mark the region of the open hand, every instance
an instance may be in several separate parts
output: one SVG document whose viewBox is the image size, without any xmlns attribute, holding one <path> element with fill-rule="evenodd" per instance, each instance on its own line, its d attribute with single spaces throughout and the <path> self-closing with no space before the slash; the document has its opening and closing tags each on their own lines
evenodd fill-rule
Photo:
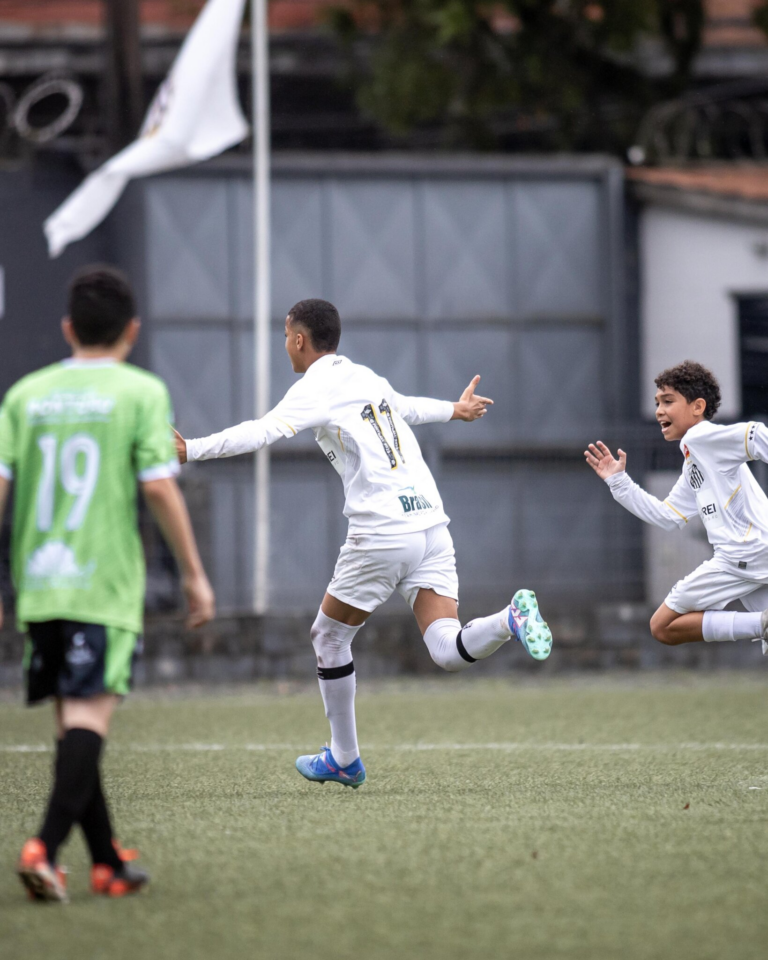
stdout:
<svg viewBox="0 0 768 960">
<path fill-rule="evenodd" d="M 601 440 L 595 444 L 589 444 L 589 448 L 584 453 L 587 462 L 602 480 L 626 470 L 627 455 L 622 449 L 618 449 L 619 458 L 615 459 L 611 451 Z"/>
<path fill-rule="evenodd" d="M 173 431 L 178 459 L 180 464 L 183 464 L 187 462 L 187 452 L 186 441 L 176 429 L 172 427 Z"/>
<path fill-rule="evenodd" d="M 474 392 L 481 378 L 480 375 L 476 375 L 462 394 L 460 400 L 454 404 L 454 413 L 452 419 L 463 420 L 467 422 L 473 421 L 485 415 L 488 406 L 493 404 L 493 400 L 476 395 Z"/>
</svg>

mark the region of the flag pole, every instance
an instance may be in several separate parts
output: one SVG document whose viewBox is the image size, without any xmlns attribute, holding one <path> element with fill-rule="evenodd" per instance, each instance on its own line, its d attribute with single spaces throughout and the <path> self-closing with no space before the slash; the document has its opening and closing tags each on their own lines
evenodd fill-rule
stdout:
<svg viewBox="0 0 768 960">
<path fill-rule="evenodd" d="M 255 413 L 257 418 L 263 417 L 270 409 L 270 316 L 271 312 L 270 271 L 270 128 L 268 0 L 252 0 L 251 13 L 254 186 L 254 365 Z M 255 511 L 253 608 L 257 616 L 266 613 L 269 605 L 270 495 L 270 447 L 265 446 L 255 454 Z"/>
</svg>

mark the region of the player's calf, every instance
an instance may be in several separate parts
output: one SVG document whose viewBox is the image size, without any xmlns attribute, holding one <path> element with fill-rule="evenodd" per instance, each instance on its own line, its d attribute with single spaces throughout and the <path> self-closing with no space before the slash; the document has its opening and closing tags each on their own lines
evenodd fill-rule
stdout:
<svg viewBox="0 0 768 960">
<path fill-rule="evenodd" d="M 547 624 L 541 617 L 535 592 L 528 590 L 518 590 L 509 605 L 496 614 L 471 621 L 463 627 L 456 618 L 441 618 L 430 623 L 424 633 L 424 639 L 434 662 L 450 673 L 466 669 L 478 660 L 487 658 L 504 644 L 513 639 L 518 641 L 534 659 L 543 660 L 550 655 L 552 647 L 552 634 Z"/>
<path fill-rule="evenodd" d="M 768 649 L 768 610 L 755 612 L 705 611 L 702 618 L 702 631 L 703 639 L 708 642 L 715 642 L 745 640 L 753 641 L 762 640 L 764 655 Z"/>
<path fill-rule="evenodd" d="M 321 608 L 311 629 L 311 639 L 317 658 L 318 679 L 326 714 L 331 726 L 331 750 L 340 768 L 345 768 L 359 760 L 359 754 L 354 705 L 356 686 L 356 678 L 351 650 L 351 644 L 360 626 L 351 626 L 328 617 Z"/>
<path fill-rule="evenodd" d="M 768 648 L 768 611 L 758 612 L 742 612 L 715 610 L 689 612 L 681 614 L 673 610 L 664 602 L 654 614 L 650 622 L 651 635 L 659 642 L 672 646 L 692 642 L 731 642 L 739 640 L 763 640 L 764 651 Z"/>
</svg>

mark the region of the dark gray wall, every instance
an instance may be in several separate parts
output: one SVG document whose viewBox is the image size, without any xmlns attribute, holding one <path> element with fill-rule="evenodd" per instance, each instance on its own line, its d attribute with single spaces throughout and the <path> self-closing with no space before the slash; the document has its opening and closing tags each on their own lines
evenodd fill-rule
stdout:
<svg viewBox="0 0 768 960">
<path fill-rule="evenodd" d="M 617 540 L 612 500 L 582 464 L 583 445 L 623 418 L 631 403 L 622 388 L 622 368 L 633 361 L 624 324 L 622 174 L 618 164 L 601 158 L 524 159 L 322 155 L 275 158 L 272 219 L 273 401 L 277 402 L 294 378 L 283 352 L 282 320 L 294 301 L 315 295 L 338 305 L 345 327 L 340 351 L 385 373 L 400 391 L 455 399 L 475 372 L 497 405 L 481 423 L 420 428 L 419 435 L 453 521 L 466 612 L 505 602 L 514 586 L 530 585 L 559 606 L 639 596 L 641 561 L 636 536 Z M 134 214 L 144 228 L 131 232 L 131 259 L 143 270 L 152 368 L 169 382 L 181 431 L 197 437 L 252 416 L 252 198 L 249 166 L 227 160 L 135 185 Z M 341 484 L 307 434 L 273 447 L 272 596 L 276 612 L 316 609 L 344 536 Z M 253 507 L 252 464 L 242 459 L 188 468 L 187 479 L 206 488 L 198 523 L 207 530 L 208 556 L 222 609 L 246 609 L 250 601 Z"/>
<path fill-rule="evenodd" d="M 130 238 L 140 233 L 141 211 L 136 209 L 137 193 L 130 189 L 105 224 L 85 239 L 73 245 L 57 260 L 49 260 L 43 230 L 43 222 L 82 181 L 84 172 L 62 158 L 39 158 L 21 169 L 0 171 L 0 261 L 4 282 L 4 314 L 0 319 L 0 397 L 20 377 L 67 356 L 68 349 L 61 335 L 60 321 L 66 310 L 67 286 L 73 271 L 86 264 L 101 261 L 121 264 L 129 270 L 141 306 L 143 302 L 143 256 L 133 260 L 133 252 L 142 248 Z M 150 606 L 160 606 L 174 591 L 166 586 L 163 572 L 167 555 L 159 548 L 149 563 L 149 586 Z M 10 513 L 7 509 L 0 533 L 0 593 L 8 603 L 12 600 L 8 559 Z M 140 365 L 148 366 L 149 339 L 142 337 L 131 359 Z"/>
<path fill-rule="evenodd" d="M 108 222 L 85 239 L 73 245 L 57 260 L 49 260 L 42 227 L 45 220 L 82 181 L 82 171 L 62 161 L 39 160 L 16 171 L 0 171 L 0 266 L 4 271 L 5 312 L 0 321 L 0 396 L 16 380 L 33 370 L 66 356 L 67 348 L 60 333 L 60 321 L 66 310 L 66 288 L 72 273 L 85 264 L 100 261 L 110 261 L 130 264 L 123 238 L 124 233 L 133 229 L 136 218 L 130 195 L 123 200 Z M 148 358 L 148 348 L 140 346 L 132 360 L 145 366 Z"/>
</svg>

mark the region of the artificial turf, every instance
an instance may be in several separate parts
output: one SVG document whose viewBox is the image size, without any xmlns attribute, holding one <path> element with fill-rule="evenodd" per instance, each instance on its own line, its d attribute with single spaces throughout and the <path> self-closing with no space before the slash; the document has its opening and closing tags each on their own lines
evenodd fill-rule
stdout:
<svg viewBox="0 0 768 960">
<path fill-rule="evenodd" d="M 0 701 L 0 956 L 5 960 L 110 960 L 214 958 L 416 958 L 430 960 L 477 957 L 707 960 L 764 958 L 768 952 L 768 914 L 765 909 L 768 837 L 768 674 L 725 676 L 655 676 L 513 682 L 446 678 L 433 682 L 361 686 L 358 697 L 359 725 L 369 780 L 360 791 L 305 783 L 292 767 L 296 754 L 321 746 L 326 729 L 317 689 L 268 686 L 229 691 L 154 692 L 133 697 L 117 716 L 105 764 L 106 786 L 122 842 L 140 847 L 154 881 L 146 894 L 123 900 L 94 899 L 87 890 L 87 858 L 79 836 L 69 841 L 61 859 L 71 867 L 69 906 L 28 904 L 12 868 L 23 839 L 35 833 L 48 787 L 51 753 L 16 749 L 50 745 L 49 712 Z"/>
</svg>

